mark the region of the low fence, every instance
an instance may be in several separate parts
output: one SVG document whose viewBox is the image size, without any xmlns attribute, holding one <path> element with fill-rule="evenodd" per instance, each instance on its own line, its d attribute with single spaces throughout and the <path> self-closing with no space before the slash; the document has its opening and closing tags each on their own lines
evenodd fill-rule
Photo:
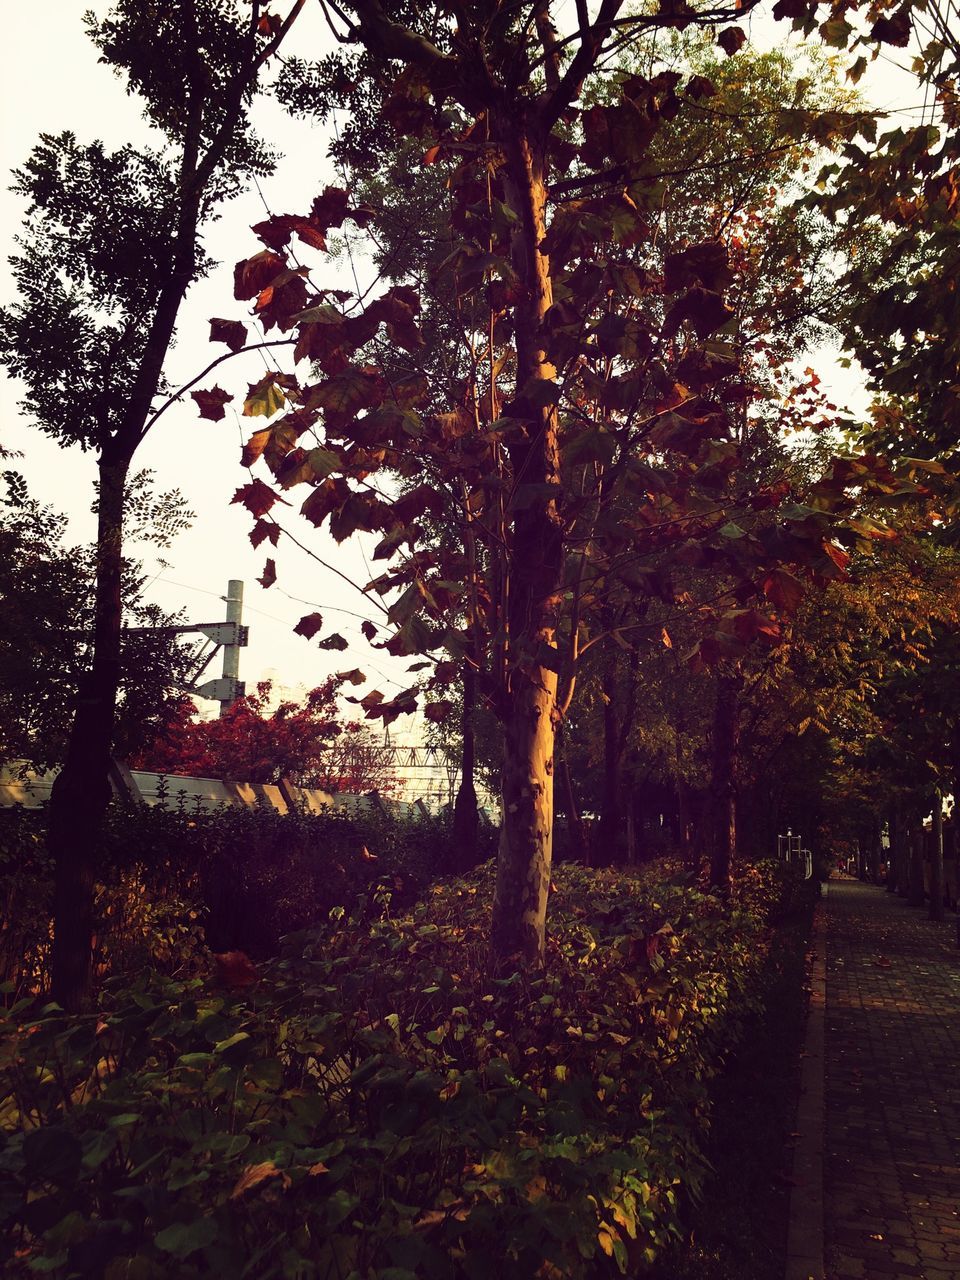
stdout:
<svg viewBox="0 0 960 1280">
<path fill-rule="evenodd" d="M 327 792 L 319 789 L 301 788 L 284 779 L 275 785 L 161 774 L 131 769 L 114 760 L 110 769 L 110 784 L 115 797 L 122 802 L 194 811 L 211 811 L 221 808 L 262 808 L 285 814 L 291 810 L 309 813 L 341 811 L 357 817 L 385 814 L 400 820 L 416 820 L 429 817 L 430 813 L 422 801 L 406 802 L 372 792 L 363 794 Z M 48 802 L 58 769 L 39 773 L 19 761 L 0 767 L 0 807 L 22 806 L 28 809 L 39 809 Z"/>
</svg>

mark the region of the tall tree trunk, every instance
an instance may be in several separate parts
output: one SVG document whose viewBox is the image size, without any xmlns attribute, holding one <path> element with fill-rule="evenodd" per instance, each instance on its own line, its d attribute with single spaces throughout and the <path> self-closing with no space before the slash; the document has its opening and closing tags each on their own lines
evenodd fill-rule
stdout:
<svg viewBox="0 0 960 1280">
<path fill-rule="evenodd" d="M 923 828 L 921 821 L 911 822 L 909 829 L 909 880 L 908 901 L 910 905 L 923 907 L 925 899 L 924 874 Z"/>
<path fill-rule="evenodd" d="M 935 791 L 932 818 L 931 862 L 930 883 L 929 916 L 931 920 L 940 921 L 944 919 L 944 842 L 942 812 L 942 795 L 939 788 Z"/>
<path fill-rule="evenodd" d="M 475 785 L 475 723 L 477 678 L 475 670 L 469 664 L 463 671 L 463 697 L 461 767 L 460 781 L 454 805 L 452 835 L 455 863 L 458 871 L 467 872 L 477 865 L 478 852 L 479 815 Z"/>
<path fill-rule="evenodd" d="M 736 848 L 736 764 L 739 741 L 739 694 L 741 679 L 738 673 L 720 673 L 718 678 L 713 731 L 713 753 L 711 786 L 713 805 L 713 835 L 711 851 L 711 886 L 721 890 L 727 890 Z"/>
<path fill-rule="evenodd" d="M 47 842 L 55 863 L 54 936 L 52 956 L 52 995 L 68 1012 L 82 1009 L 89 995 L 91 980 L 94 884 L 110 792 L 108 774 L 114 727 L 116 698 L 120 680 L 122 543 L 123 496 L 129 460 L 125 457 L 100 461 L 93 655 L 91 669 L 82 680 L 65 762 L 52 789 Z"/>
<path fill-rule="evenodd" d="M 557 413 L 553 388 L 555 368 L 548 362 L 544 321 L 553 299 L 549 263 L 540 246 L 545 234 L 546 185 L 543 141 L 530 138 L 524 120 L 508 112 L 494 117 L 495 142 L 505 150 L 504 187 L 506 202 L 518 220 L 512 235 L 511 256 L 522 296 L 516 307 L 516 395 L 508 413 L 525 424 L 518 439 L 509 445 L 514 481 L 512 536 L 508 560 L 510 665 L 504 699 L 503 815 L 491 925 L 491 964 L 501 970 L 514 963 L 533 968 L 542 965 L 552 854 L 555 716 L 558 678 L 555 661 L 545 666 L 544 655 L 556 650 L 556 627 L 561 598 L 563 558 Z"/>
</svg>

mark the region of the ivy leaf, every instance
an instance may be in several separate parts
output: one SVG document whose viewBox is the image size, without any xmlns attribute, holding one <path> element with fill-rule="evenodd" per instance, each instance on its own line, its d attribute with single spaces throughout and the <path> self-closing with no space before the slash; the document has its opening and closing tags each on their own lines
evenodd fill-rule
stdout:
<svg viewBox="0 0 960 1280">
<path fill-rule="evenodd" d="M 234 399 L 233 395 L 216 386 L 208 390 L 192 391 L 191 395 L 198 407 L 201 417 L 215 421 L 225 419 L 225 405 Z"/>
<path fill-rule="evenodd" d="M 315 612 L 302 617 L 293 629 L 295 633 L 303 636 L 309 640 L 319 631 L 322 629 L 323 621 L 322 616 L 319 612 Z"/>
<path fill-rule="evenodd" d="M 247 328 L 242 322 L 218 318 L 211 318 L 209 322 L 211 327 L 210 342 L 223 342 L 235 353 L 239 351 L 246 345 L 247 337 Z"/>
</svg>

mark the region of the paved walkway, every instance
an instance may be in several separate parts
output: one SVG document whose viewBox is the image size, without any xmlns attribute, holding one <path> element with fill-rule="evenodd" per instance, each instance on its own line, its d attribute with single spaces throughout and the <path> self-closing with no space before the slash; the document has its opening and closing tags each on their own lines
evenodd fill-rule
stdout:
<svg viewBox="0 0 960 1280">
<path fill-rule="evenodd" d="M 826 950 L 824 1211 L 826 1276 L 831 1280 L 896 1280 L 922 1276 L 926 1280 L 960 1280 L 960 951 L 956 946 L 956 919 L 950 911 L 944 924 L 934 924 L 920 911 L 884 889 L 848 880 L 833 880 L 821 905 Z"/>
</svg>

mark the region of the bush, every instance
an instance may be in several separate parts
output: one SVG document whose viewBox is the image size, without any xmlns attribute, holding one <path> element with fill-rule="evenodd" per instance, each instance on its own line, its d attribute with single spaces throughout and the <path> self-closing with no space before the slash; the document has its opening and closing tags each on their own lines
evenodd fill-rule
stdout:
<svg viewBox="0 0 960 1280">
<path fill-rule="evenodd" d="M 240 948 L 259 959 L 276 953 L 281 936 L 323 921 L 333 906 L 351 904 L 374 883 L 386 881 L 400 900 L 411 904 L 426 884 L 447 869 L 450 853 L 449 828 L 441 817 L 402 822 L 385 813 L 351 816 L 339 810 L 320 815 L 282 814 L 266 809 L 225 809 L 206 813 L 181 804 L 170 809 L 110 807 L 98 872 L 96 970 L 99 977 L 133 972 L 150 964 L 172 974 L 189 961 L 203 926 L 207 942 L 216 952 Z M 10 984 L 14 999 L 48 987 L 53 871 L 45 846 L 45 818 L 42 812 L 12 809 L 0 811 L 0 903 L 4 907 L 0 938 L 0 981 Z"/>
<path fill-rule="evenodd" d="M 642 1268 L 679 1231 L 679 1206 L 703 1182 L 709 1084 L 756 1003 L 770 919 L 784 901 L 768 867 L 752 873 L 730 905 L 678 883 L 657 884 L 650 874 L 599 873 L 568 866 L 556 872 L 547 971 L 490 981 L 485 974 L 483 936 L 494 878 L 488 866 L 473 877 L 435 887 L 423 902 L 395 915 L 389 891 L 364 894 L 353 916 L 335 908 L 321 929 L 287 938 L 282 957 L 262 967 L 255 982 L 226 990 L 215 978 L 184 981 L 145 972 L 134 983 L 113 981 L 94 1017 L 66 1020 L 56 1009 L 20 1004 L 4 1015 L 0 1128 L 0 1201 L 10 1274 L 149 1279 L 230 1276 L 412 1280 L 596 1277 Z M 219 981 L 251 983 L 253 973 L 228 959 Z"/>
</svg>

